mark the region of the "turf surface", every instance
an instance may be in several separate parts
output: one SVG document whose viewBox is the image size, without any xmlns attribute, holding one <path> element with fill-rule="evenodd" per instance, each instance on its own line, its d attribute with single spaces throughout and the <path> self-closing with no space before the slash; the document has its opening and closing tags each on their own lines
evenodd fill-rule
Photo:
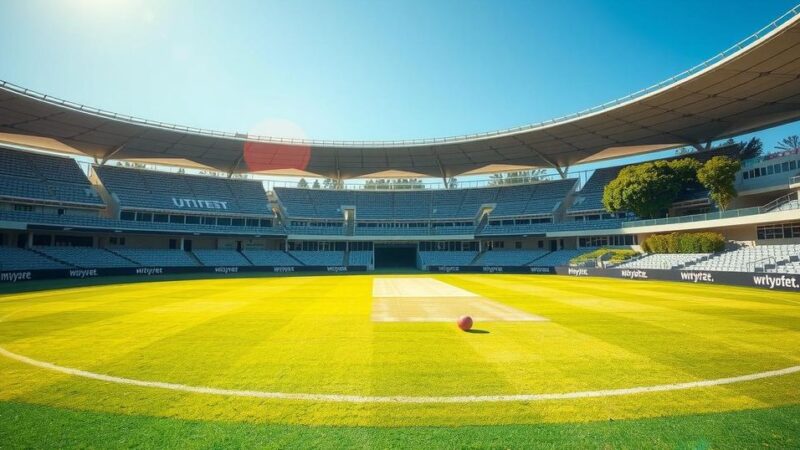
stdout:
<svg viewBox="0 0 800 450">
<path fill-rule="evenodd" d="M 721 378 L 800 365 L 800 295 L 732 287 L 620 280 L 514 275 L 435 275 L 440 280 L 551 321 L 542 323 L 490 322 L 476 325 L 489 333 L 467 334 L 446 323 L 374 323 L 370 320 L 372 275 L 158 282 L 86 287 L 8 294 L 0 297 L 0 347 L 38 360 L 119 377 L 230 389 L 359 395 L 448 396 L 550 393 L 622 388 Z M 694 445 L 669 431 L 692 426 L 687 414 L 720 413 L 703 416 L 706 424 L 738 419 L 751 425 L 726 431 L 734 438 L 791 446 L 789 436 L 765 424 L 773 419 L 797 429 L 800 374 L 707 388 L 614 397 L 531 402 L 452 404 L 351 404 L 228 397 L 122 385 L 74 377 L 0 358 L 0 397 L 2 413 L 17 418 L 0 426 L 7 435 L 14 422 L 35 429 L 38 415 L 63 424 L 73 420 L 109 421 L 107 427 L 174 427 L 178 434 L 191 427 L 223 435 L 242 445 L 257 444 L 272 433 L 300 433 L 317 443 L 323 429 L 340 438 L 390 444 L 401 432 L 414 434 L 422 445 L 430 433 L 448 443 L 449 427 L 422 435 L 403 427 L 428 425 L 461 427 L 478 442 L 513 445 L 512 441 L 495 440 L 507 429 L 513 436 L 574 439 L 600 432 L 614 447 L 629 426 L 642 426 L 655 445 Z M 682 435 L 723 439 L 725 433 L 709 434 L 698 425 L 697 433 Z M 17 443 L 34 442 L 22 432 Z"/>
</svg>

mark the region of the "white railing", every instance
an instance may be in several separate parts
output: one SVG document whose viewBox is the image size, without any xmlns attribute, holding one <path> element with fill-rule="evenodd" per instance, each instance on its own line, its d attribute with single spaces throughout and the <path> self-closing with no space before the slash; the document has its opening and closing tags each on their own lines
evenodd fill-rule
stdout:
<svg viewBox="0 0 800 450">
<path fill-rule="evenodd" d="M 275 143 L 291 145 L 334 147 L 404 147 L 462 142 L 518 133 L 569 121 L 616 107 L 639 99 L 703 71 L 750 46 L 769 33 L 788 22 L 800 13 L 799 4 L 753 34 L 714 56 L 672 77 L 623 97 L 571 114 L 541 122 L 493 131 L 445 137 L 402 140 L 378 140 L 374 141 L 356 140 L 326 140 L 286 138 L 271 136 L 252 135 L 248 133 L 227 132 L 167 123 L 113 112 L 65 100 L 18 86 L 12 83 L 0 80 L 0 88 L 59 106 L 106 118 L 170 130 L 237 140 Z"/>
<path fill-rule="evenodd" d="M 498 187 L 533 184 L 561 180 L 560 176 L 554 173 L 535 177 L 503 178 L 500 182 L 490 177 L 472 180 L 459 180 L 454 184 L 445 185 L 443 181 L 421 180 L 417 182 L 407 183 L 394 182 L 378 185 L 367 185 L 365 179 L 344 181 L 337 188 L 326 186 L 323 182 L 319 182 L 319 190 L 360 190 L 381 192 L 386 191 L 411 191 L 457 189 L 492 187 Z M 271 191 L 276 187 L 299 188 L 299 180 L 272 180 L 266 179 L 262 180 L 267 190 Z M 569 174 L 568 179 L 577 179 L 576 192 L 581 188 L 590 177 L 593 171 L 582 171 Z M 304 187 L 312 189 L 315 179 L 307 179 Z"/>
<path fill-rule="evenodd" d="M 764 269 L 766 265 L 777 265 L 777 258 L 771 256 L 763 258 L 747 263 L 747 268 L 748 272 L 755 272 L 758 267 Z"/>
<path fill-rule="evenodd" d="M 673 224 L 739 217 L 754 215 L 768 212 L 793 201 L 800 199 L 800 193 L 795 192 L 774 200 L 763 206 L 738 209 L 701 214 L 654 219 L 640 220 L 625 222 L 622 224 L 623 228 L 634 227 L 660 225 Z M 800 202 L 799 202 L 788 209 L 796 209 L 800 208 Z"/>
</svg>

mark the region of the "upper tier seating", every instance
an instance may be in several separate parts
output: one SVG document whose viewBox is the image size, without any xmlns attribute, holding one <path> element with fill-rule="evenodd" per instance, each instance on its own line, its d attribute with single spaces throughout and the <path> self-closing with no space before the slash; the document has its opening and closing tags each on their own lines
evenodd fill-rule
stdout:
<svg viewBox="0 0 800 450">
<path fill-rule="evenodd" d="M 89 247 L 83 247 L 75 246 L 71 247 L 47 246 L 40 246 L 33 249 L 54 259 L 73 266 L 83 268 L 115 268 L 138 267 L 139 265 L 105 249 Z"/>
<path fill-rule="evenodd" d="M 627 269 L 675 269 L 685 265 L 694 263 L 703 258 L 709 257 L 711 254 L 697 253 L 689 253 L 687 254 L 649 254 L 637 259 L 619 264 L 614 268 Z"/>
<path fill-rule="evenodd" d="M 0 246 L 0 271 L 25 270 L 63 269 L 68 268 L 69 266 L 30 250 L 13 247 Z"/>
<path fill-rule="evenodd" d="M 222 178 L 208 176 L 186 175 L 138 169 L 132 169 L 113 166 L 95 166 L 95 171 L 108 191 L 117 199 L 123 209 L 150 209 L 197 213 L 239 214 L 263 216 L 272 216 L 262 182 L 256 181 Z"/>
<path fill-rule="evenodd" d="M 214 250 L 193 250 L 194 255 L 206 266 L 248 266 L 252 265 L 242 254 L 235 250 L 224 250 L 220 249 Z"/>
<path fill-rule="evenodd" d="M 178 249 L 143 249 L 121 248 L 114 248 L 109 250 L 127 259 L 134 261 L 140 265 L 145 266 L 184 267 L 193 267 L 201 265 L 188 252 Z"/>
<path fill-rule="evenodd" d="M 512 216 L 551 215 L 575 186 L 576 178 L 523 185 L 483 188 L 440 190 L 376 191 L 364 190 L 358 191 L 307 189 L 275 187 L 275 193 L 289 218 L 301 218 L 342 219 L 344 207 L 356 207 L 356 220 L 364 221 L 373 220 L 436 220 L 455 219 L 474 220 L 483 204 L 495 204 L 492 217 Z"/>
<path fill-rule="evenodd" d="M 761 245 L 753 247 L 744 247 L 733 251 L 717 254 L 706 260 L 687 266 L 687 270 L 731 271 L 736 272 L 772 271 L 776 268 L 796 260 L 800 254 L 800 244 L 788 244 L 784 245 Z"/>
<path fill-rule="evenodd" d="M 467 266 L 474 260 L 477 255 L 478 251 L 420 251 L 419 254 L 422 266 Z"/>
<path fill-rule="evenodd" d="M 248 227 L 194 224 L 186 224 L 163 222 L 144 222 L 129 220 L 117 220 L 88 215 L 67 214 L 63 215 L 40 213 L 0 210 L 0 220 L 48 225 L 58 225 L 79 226 L 85 228 L 120 230 L 140 230 L 185 233 L 205 233 L 239 235 L 280 235 L 285 232 L 281 227 Z"/>
<path fill-rule="evenodd" d="M 344 265 L 344 251 L 290 251 L 290 254 L 296 259 L 300 261 L 305 265 L 310 266 L 339 266 Z"/>
<path fill-rule="evenodd" d="M 303 264 L 298 261 L 287 253 L 280 250 L 244 250 L 243 253 L 255 266 L 299 266 Z"/>
<path fill-rule="evenodd" d="M 501 249 L 496 249 L 484 252 L 470 265 L 477 266 L 525 266 L 547 254 L 548 252 L 544 250 L 531 250 L 511 249 L 507 250 Z"/>
<path fill-rule="evenodd" d="M 41 201 L 64 204 L 97 207 L 102 207 L 103 203 L 96 190 L 92 186 L 74 159 L 31 153 L 0 148 L 0 196 L 31 201 Z"/>
<path fill-rule="evenodd" d="M 573 204 L 568 208 L 568 212 L 580 212 L 601 210 L 605 210 L 602 201 L 603 192 L 606 185 L 616 178 L 622 167 L 613 167 L 609 168 L 597 169 L 574 198 Z"/>
</svg>

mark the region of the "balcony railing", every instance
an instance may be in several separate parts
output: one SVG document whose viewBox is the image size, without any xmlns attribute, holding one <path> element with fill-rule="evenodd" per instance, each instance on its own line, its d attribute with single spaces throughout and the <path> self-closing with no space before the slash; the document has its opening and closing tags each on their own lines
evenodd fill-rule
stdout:
<svg viewBox="0 0 800 450">
<path fill-rule="evenodd" d="M 779 198 L 763 206 L 746 208 L 692 215 L 624 222 L 622 228 L 662 225 L 686 223 L 732 218 L 754 215 L 769 212 L 786 205 L 788 210 L 795 209 L 800 209 L 800 201 L 791 203 L 796 200 L 800 200 L 800 193 L 795 192 Z"/>
</svg>

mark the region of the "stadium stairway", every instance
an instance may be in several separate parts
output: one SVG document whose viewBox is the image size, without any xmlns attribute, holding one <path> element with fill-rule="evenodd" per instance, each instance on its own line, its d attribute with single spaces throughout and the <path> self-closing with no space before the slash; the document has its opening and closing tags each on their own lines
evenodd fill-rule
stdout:
<svg viewBox="0 0 800 450">
<path fill-rule="evenodd" d="M 40 256 L 59 264 L 63 265 L 70 268 L 74 268 L 78 267 L 74 265 L 51 256 L 34 248 L 30 248 L 26 249 L 37 254 Z"/>
<path fill-rule="evenodd" d="M 128 261 L 137 266 L 141 266 L 141 263 L 132 259 L 131 258 L 117 252 L 112 249 L 108 248 L 105 249 L 105 250 L 123 259 Z"/>
</svg>

